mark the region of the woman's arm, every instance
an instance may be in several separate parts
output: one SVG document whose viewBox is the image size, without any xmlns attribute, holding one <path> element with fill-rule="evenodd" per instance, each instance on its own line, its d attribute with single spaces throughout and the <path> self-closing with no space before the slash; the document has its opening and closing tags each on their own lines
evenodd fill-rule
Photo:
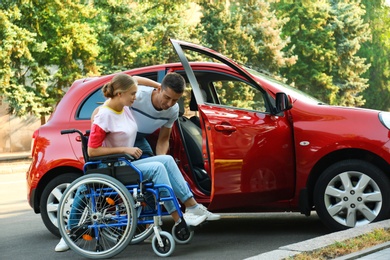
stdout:
<svg viewBox="0 0 390 260">
<path fill-rule="evenodd" d="M 132 156 L 137 159 L 142 155 L 142 150 L 136 147 L 105 147 L 101 146 L 96 148 L 88 147 L 88 154 L 90 157 L 94 157 L 107 155 L 112 154 L 128 154 Z"/>
<path fill-rule="evenodd" d="M 107 134 L 102 128 L 95 124 L 92 124 L 88 142 L 88 149 L 87 151 L 89 156 L 92 157 L 102 156 L 112 154 L 123 154 L 125 153 L 130 155 L 137 159 L 142 155 L 142 150 L 136 147 L 105 147 L 102 145 L 104 140 L 105 139 Z"/>
</svg>

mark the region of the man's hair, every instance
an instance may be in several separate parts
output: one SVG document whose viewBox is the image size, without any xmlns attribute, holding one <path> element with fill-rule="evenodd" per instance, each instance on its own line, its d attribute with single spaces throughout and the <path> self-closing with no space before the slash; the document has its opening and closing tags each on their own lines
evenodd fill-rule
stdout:
<svg viewBox="0 0 390 260">
<path fill-rule="evenodd" d="M 164 90 L 169 87 L 170 88 L 175 92 L 179 94 L 181 94 L 184 92 L 185 86 L 186 83 L 184 78 L 179 74 L 174 72 L 170 73 L 168 73 L 163 79 L 161 83 L 161 88 Z"/>
</svg>

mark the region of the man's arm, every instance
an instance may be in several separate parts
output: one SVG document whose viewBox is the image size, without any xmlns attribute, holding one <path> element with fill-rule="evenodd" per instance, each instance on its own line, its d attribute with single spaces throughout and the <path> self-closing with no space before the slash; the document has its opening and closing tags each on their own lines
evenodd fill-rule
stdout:
<svg viewBox="0 0 390 260">
<path fill-rule="evenodd" d="M 157 82 L 148 78 L 137 76 L 133 76 L 133 78 L 137 80 L 138 84 L 152 87 L 156 88 L 160 87 L 160 83 Z"/>
<path fill-rule="evenodd" d="M 163 126 L 160 129 L 159 135 L 156 146 L 156 155 L 163 155 L 167 154 L 169 147 L 169 140 L 171 132 L 171 128 L 167 128 Z"/>
</svg>

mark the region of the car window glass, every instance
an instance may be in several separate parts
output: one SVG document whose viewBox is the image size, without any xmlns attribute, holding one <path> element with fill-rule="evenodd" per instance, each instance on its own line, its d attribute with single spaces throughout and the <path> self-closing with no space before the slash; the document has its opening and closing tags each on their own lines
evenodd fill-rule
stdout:
<svg viewBox="0 0 390 260">
<path fill-rule="evenodd" d="M 259 90 L 253 87 L 245 82 L 241 81 L 214 81 L 213 84 L 218 98 L 219 104 L 227 106 L 236 107 L 234 108 L 253 110 L 260 112 L 266 112 L 266 108 L 263 95 Z"/>
<path fill-rule="evenodd" d="M 76 119 L 83 119 L 83 120 L 92 118 L 91 117 L 92 113 L 95 109 L 97 107 L 104 103 L 105 99 L 101 90 L 101 88 L 99 88 L 89 96 L 86 99 L 81 105 Z"/>
<path fill-rule="evenodd" d="M 76 115 L 76 119 L 83 120 L 90 119 L 92 114 L 96 107 L 100 106 L 104 103 L 106 99 L 103 94 L 101 90 L 101 86 L 90 95 L 89 95 L 80 106 Z M 157 81 L 161 80 L 165 74 L 165 71 L 159 71 L 158 73 L 154 72 L 141 74 L 136 74 L 137 76 L 141 76 L 147 78 Z"/>
</svg>

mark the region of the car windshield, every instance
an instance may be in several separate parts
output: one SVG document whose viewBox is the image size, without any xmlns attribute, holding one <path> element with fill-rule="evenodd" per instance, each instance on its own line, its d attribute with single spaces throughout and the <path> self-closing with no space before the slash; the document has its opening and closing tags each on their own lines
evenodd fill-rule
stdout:
<svg viewBox="0 0 390 260">
<path fill-rule="evenodd" d="M 258 77 L 272 85 L 277 85 L 288 95 L 295 99 L 301 100 L 307 102 L 320 105 L 325 104 L 325 103 L 314 97 L 308 94 L 290 86 L 264 74 L 249 68 L 245 67 L 245 69 L 253 75 L 253 76 Z"/>
</svg>

